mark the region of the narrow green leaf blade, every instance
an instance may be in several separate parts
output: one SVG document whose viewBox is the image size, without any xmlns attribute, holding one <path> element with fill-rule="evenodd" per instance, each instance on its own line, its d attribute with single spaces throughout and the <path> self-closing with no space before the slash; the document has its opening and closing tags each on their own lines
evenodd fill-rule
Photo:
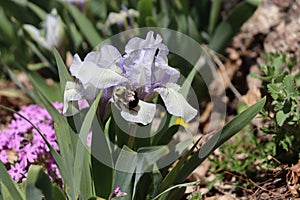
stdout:
<svg viewBox="0 0 300 200">
<path fill-rule="evenodd" d="M 119 186 L 120 187 L 122 192 L 126 192 L 128 194 L 124 197 L 119 198 L 121 199 L 126 199 L 130 200 L 132 197 L 132 188 L 131 190 L 132 184 L 132 180 L 137 164 L 137 153 L 133 151 L 129 148 L 126 146 L 124 146 L 121 151 L 119 155 L 118 159 L 116 163 L 116 168 L 114 180 L 114 188 L 118 187 Z"/>
<path fill-rule="evenodd" d="M 66 66 L 65 66 L 64 62 L 61 57 L 58 51 L 54 48 L 53 51 L 57 65 L 59 74 L 59 78 L 60 82 L 61 93 L 63 94 L 64 89 L 67 81 L 72 81 L 72 78 L 68 71 Z"/>
<path fill-rule="evenodd" d="M 266 97 L 265 97 L 235 117 L 220 130 L 215 134 L 200 148 L 199 153 L 199 157 L 201 158 L 205 158 L 213 151 L 230 138 L 243 128 L 249 123 L 250 123 L 253 118 L 260 112 L 264 105 L 266 101 Z"/>
<path fill-rule="evenodd" d="M 146 26 L 147 22 L 147 18 L 148 16 L 152 16 L 152 11 L 153 7 L 152 2 L 151 0 L 140 0 L 138 3 L 138 10 L 140 14 L 138 21 L 139 22 L 139 26 L 141 27 Z"/>
<path fill-rule="evenodd" d="M 209 48 L 213 49 L 215 51 L 219 52 L 223 50 L 228 44 L 232 39 L 234 35 L 238 33 L 240 29 L 244 22 L 250 18 L 256 9 L 257 7 L 255 4 L 246 1 L 239 3 L 230 13 L 227 18 L 223 22 L 218 25 L 209 43 Z"/>
<path fill-rule="evenodd" d="M 43 166 L 31 165 L 29 169 L 25 187 L 26 193 L 26 199 L 37 200 L 41 199 L 43 194 L 44 195 L 46 199 L 52 199 L 52 185 L 49 177 L 43 170 Z"/>
<path fill-rule="evenodd" d="M 153 198 L 153 200 L 159 199 L 159 197 L 172 190 L 183 187 L 193 186 L 198 184 L 200 182 L 196 181 L 194 182 L 192 182 L 180 184 L 173 186 L 160 193 L 160 194 Z"/>
<path fill-rule="evenodd" d="M 143 193 L 143 191 L 147 191 L 151 188 L 146 189 L 142 189 L 140 183 L 138 182 L 143 181 L 143 176 L 148 172 L 154 172 L 157 168 L 157 164 L 160 159 L 165 156 L 169 153 L 169 150 L 167 146 L 152 146 L 148 147 L 143 147 L 138 149 L 137 160 L 134 184 L 133 190 L 133 194 L 135 198 L 142 195 L 138 193 Z M 157 190 L 157 188 L 153 188 L 153 190 Z M 156 175 L 158 175 L 156 171 Z"/>
<path fill-rule="evenodd" d="M 225 142 L 244 127 L 260 112 L 264 105 L 266 101 L 266 97 L 265 97 L 259 101 L 255 104 L 248 108 L 246 110 L 239 114 L 229 122 L 221 129 L 214 134 L 202 147 L 187 160 L 186 160 L 184 164 L 179 167 L 181 168 L 175 167 L 169 173 L 163 181 L 161 188 L 161 192 L 165 190 L 169 187 L 173 185 L 181 182 L 185 180 L 188 175 L 199 165 L 206 159 L 208 155 Z"/>
<path fill-rule="evenodd" d="M 113 166 L 112 153 L 110 149 L 110 143 L 106 135 L 106 133 L 104 133 L 104 128 L 102 127 L 97 119 L 95 119 L 93 123 L 92 134 L 91 158 L 92 168 L 92 172 L 94 179 L 94 184 L 96 195 L 103 198 L 108 198 L 111 193 L 113 184 Z M 97 178 L 100 177 L 102 178 Z"/>
<path fill-rule="evenodd" d="M 30 80 L 35 83 L 35 87 L 44 94 L 48 101 L 52 102 L 57 101 L 61 101 L 60 94 L 59 88 L 52 87 L 47 84 L 44 78 L 41 77 L 41 76 L 34 72 L 27 72 L 27 74 Z"/>
<path fill-rule="evenodd" d="M 20 190 L 16 184 L 11 178 L 1 160 L 0 163 L 0 181 L 5 185 L 9 192 L 11 196 L 15 200 L 25 200 L 25 196 Z"/>
<path fill-rule="evenodd" d="M 84 36 L 88 42 L 92 47 L 95 47 L 102 42 L 102 39 L 95 28 L 91 21 L 84 15 L 74 6 L 70 4 L 65 4 L 65 5 L 74 19 L 81 32 L 82 32 Z"/>
<path fill-rule="evenodd" d="M 210 13 L 209 22 L 208 33 L 211 34 L 212 34 L 214 30 L 217 23 L 217 21 L 220 15 L 219 14 L 221 7 L 222 1 L 220 0 L 216 0 L 212 1 L 212 4 Z"/>
<path fill-rule="evenodd" d="M 86 144 L 83 144 L 83 142 L 87 141 L 87 136 L 91 129 L 92 123 L 94 119 L 97 109 L 102 93 L 103 92 L 100 92 L 90 108 L 89 108 L 88 112 L 85 117 L 80 130 L 79 137 L 80 138 L 77 142 L 76 152 L 75 156 L 74 167 L 74 185 L 76 193 L 79 192 L 81 183 L 84 182 L 84 186 L 85 185 L 92 187 L 92 182 L 90 176 L 88 177 L 84 177 L 82 180 L 82 173 L 86 174 L 90 174 L 89 169 L 89 164 L 88 159 L 89 153 L 86 148 L 87 148 Z M 81 192 L 81 196 L 85 197 L 89 197 L 95 194 L 86 194 Z M 89 170 L 85 172 L 82 171 L 85 170 Z"/>
<path fill-rule="evenodd" d="M 67 199 L 64 193 L 61 188 L 54 184 L 52 186 L 52 195 L 53 199 L 58 200 L 63 200 Z"/>
<path fill-rule="evenodd" d="M 47 110 L 52 117 L 54 122 L 54 126 L 58 143 L 60 148 L 60 152 L 63 163 L 59 163 L 65 166 L 63 167 L 68 170 L 64 170 L 62 176 L 64 180 L 66 191 L 69 196 L 74 199 L 75 197 L 74 185 L 73 178 L 73 170 L 69 169 L 73 169 L 74 165 L 74 155 L 76 151 L 75 150 L 78 138 L 78 136 L 74 133 L 72 129 L 69 125 L 66 118 L 59 113 L 44 95 L 41 91 L 37 85 L 39 84 L 34 81 L 32 82 L 37 91 L 37 93 L 40 97 L 40 101 Z"/>
</svg>

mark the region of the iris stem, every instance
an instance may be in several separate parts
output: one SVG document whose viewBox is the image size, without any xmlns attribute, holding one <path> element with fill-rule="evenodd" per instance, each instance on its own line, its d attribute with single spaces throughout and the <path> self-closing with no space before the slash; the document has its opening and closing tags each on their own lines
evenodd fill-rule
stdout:
<svg viewBox="0 0 300 200">
<path fill-rule="evenodd" d="M 135 135 L 136 135 L 137 125 L 134 123 L 130 123 L 130 130 L 129 135 L 128 142 L 127 144 L 129 148 L 133 149 L 134 145 Z"/>
</svg>

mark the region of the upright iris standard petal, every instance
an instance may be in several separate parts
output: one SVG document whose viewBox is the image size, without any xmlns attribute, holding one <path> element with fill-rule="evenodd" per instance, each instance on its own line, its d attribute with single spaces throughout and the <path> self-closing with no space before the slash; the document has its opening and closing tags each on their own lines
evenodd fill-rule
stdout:
<svg viewBox="0 0 300 200">
<path fill-rule="evenodd" d="M 153 90 L 157 92 L 160 94 L 160 95 L 165 104 L 167 111 L 171 114 L 180 117 L 182 117 L 185 122 L 188 122 L 192 120 L 197 114 L 197 110 L 195 109 L 190 105 L 179 91 L 180 89 L 179 85 L 173 83 L 169 83 L 164 86 L 166 87 L 160 87 Z"/>
<path fill-rule="evenodd" d="M 90 61 L 95 63 L 101 68 L 112 68 L 116 66 L 115 63 L 117 63 L 118 60 L 121 59 L 122 55 L 120 53 L 114 46 L 105 44 L 106 45 L 102 45 L 99 52 L 92 52 L 87 55 L 85 59 L 85 61 Z"/>
<path fill-rule="evenodd" d="M 158 33 L 155 39 L 154 37 L 154 33 L 153 31 L 149 31 L 147 34 L 146 39 L 142 39 L 137 37 L 135 37 L 129 40 L 125 47 L 125 50 L 126 54 L 131 54 L 138 50 L 147 50 L 152 49 L 156 50 L 157 48 L 160 49 L 161 53 L 164 53 L 166 56 L 169 52 L 167 46 L 162 43 L 162 39 L 160 35 Z"/>
<path fill-rule="evenodd" d="M 167 83 L 176 83 L 180 76 L 180 72 L 175 69 L 171 67 L 166 63 L 159 62 L 155 62 L 152 67 L 152 88 L 154 88 L 158 86 L 163 85 Z"/>
<path fill-rule="evenodd" d="M 169 51 L 166 45 L 163 44 L 161 36 L 158 33 L 155 39 L 153 33 L 151 30 L 147 35 L 146 39 L 136 38 L 138 37 L 133 38 L 129 41 L 125 47 L 126 54 L 123 58 L 122 64 L 125 70 L 125 74 L 132 84 L 134 89 L 139 88 L 143 88 L 144 92 L 148 93 L 152 92 L 155 87 L 162 85 L 168 82 L 172 82 L 174 83 L 178 80 L 180 73 L 176 70 L 168 66 L 168 62 L 167 55 Z"/>
<path fill-rule="evenodd" d="M 154 52 L 151 55 L 151 52 L 147 51 L 141 51 L 139 55 L 135 60 L 126 60 L 124 68 L 126 72 L 125 77 L 130 81 L 131 85 L 134 89 L 137 89 L 145 86 L 149 86 L 151 83 L 151 68 Z"/>
<path fill-rule="evenodd" d="M 137 107 L 133 109 L 128 108 L 124 106 L 122 106 L 121 111 L 121 116 L 126 120 L 130 122 L 139 123 L 146 125 L 152 122 L 153 119 L 155 114 L 156 109 L 156 105 L 154 104 L 145 102 L 140 100 Z"/>
</svg>

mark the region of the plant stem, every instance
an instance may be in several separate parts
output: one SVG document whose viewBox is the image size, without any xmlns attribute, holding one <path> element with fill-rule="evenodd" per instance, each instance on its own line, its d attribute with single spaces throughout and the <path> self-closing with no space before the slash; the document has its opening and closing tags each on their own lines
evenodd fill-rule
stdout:
<svg viewBox="0 0 300 200">
<path fill-rule="evenodd" d="M 134 145 L 134 142 L 137 128 L 137 124 L 133 123 L 130 123 L 130 129 L 129 136 L 127 144 L 129 148 L 133 149 Z"/>
</svg>

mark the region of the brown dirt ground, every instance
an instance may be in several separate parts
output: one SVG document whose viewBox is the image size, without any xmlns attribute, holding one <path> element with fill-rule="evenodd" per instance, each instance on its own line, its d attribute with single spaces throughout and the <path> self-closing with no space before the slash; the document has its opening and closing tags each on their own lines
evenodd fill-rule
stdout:
<svg viewBox="0 0 300 200">
<path fill-rule="evenodd" d="M 260 73 L 258 63 L 263 63 L 262 54 L 270 52 L 285 52 L 288 56 L 295 57 L 300 61 L 300 0 L 263 0 L 263 2 L 254 14 L 243 26 L 240 33 L 234 37 L 232 43 L 226 50 L 225 56 L 220 58 L 223 62 L 226 73 L 236 91 L 234 91 L 228 85 L 228 90 L 227 94 L 229 100 L 228 104 L 229 110 L 235 111 L 238 103 L 242 101 L 250 106 L 263 96 L 260 91 L 261 81 L 250 76 L 251 72 Z M 228 182 L 219 182 L 214 185 L 212 190 L 208 191 L 205 186 L 201 186 L 194 188 L 188 188 L 186 192 L 191 192 L 196 190 L 200 190 L 202 194 L 206 194 L 204 199 L 209 200 L 258 199 L 256 200 L 270 199 L 300 199 L 299 181 L 300 171 L 300 163 L 291 167 L 283 165 L 278 168 L 269 170 L 264 172 L 264 176 L 268 177 L 264 183 L 256 183 L 250 180 L 244 180 L 249 182 L 253 185 L 253 189 L 249 191 L 245 191 L 241 197 L 234 193 L 234 184 L 237 180 L 244 178 L 229 172 L 225 175 Z M 210 164 L 206 160 L 202 165 L 197 168 L 190 178 L 190 180 L 204 179 L 210 181 L 216 176 L 209 171 Z M 231 5 L 240 2 L 236 0 L 234 1 L 225 1 L 225 12 Z M 253 125 L 259 128 L 261 121 L 254 119 Z"/>
</svg>

